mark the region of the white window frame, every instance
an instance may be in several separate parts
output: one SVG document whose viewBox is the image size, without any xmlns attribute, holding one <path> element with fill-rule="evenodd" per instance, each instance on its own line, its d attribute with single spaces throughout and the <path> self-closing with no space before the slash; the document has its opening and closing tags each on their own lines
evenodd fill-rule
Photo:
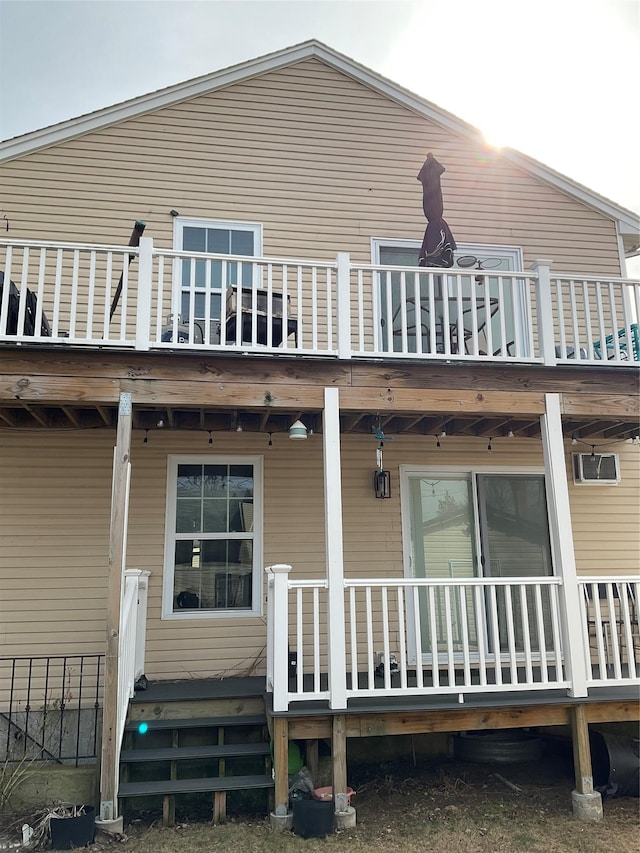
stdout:
<svg viewBox="0 0 640 853">
<path fill-rule="evenodd" d="M 451 273 L 459 269 L 455 264 L 455 258 L 468 254 L 512 259 L 514 273 L 523 271 L 523 252 L 522 247 L 513 245 L 470 243 L 458 243 L 454 255 L 454 266 L 450 268 L 424 268 L 429 272 Z M 375 237 L 371 237 L 371 256 L 373 265 L 380 265 L 380 250 L 383 247 L 416 249 L 416 259 L 422 244 L 422 240 Z M 517 316 L 520 326 L 521 340 L 526 340 L 525 332 L 528 328 L 529 320 L 527 308 L 524 298 L 519 298 L 517 308 Z M 379 293 L 377 287 L 374 291 L 374 298 L 376 302 L 374 309 L 374 316 L 380 316 Z M 465 268 L 464 272 L 469 272 L 469 268 Z M 381 339 L 378 343 L 382 345 Z"/>
<path fill-rule="evenodd" d="M 245 231 L 253 233 L 254 239 L 254 254 L 250 256 L 236 256 L 240 257 L 255 258 L 262 257 L 263 249 L 263 227 L 261 223 L 251 222 L 177 216 L 173 223 L 173 246 L 176 251 L 183 252 L 183 232 L 185 227 L 190 227 L 203 229 L 216 228 L 234 231 Z M 172 315 L 181 314 L 183 289 L 181 271 L 181 261 L 173 264 L 172 297 Z M 259 266 L 254 264 L 253 275 L 253 283 L 256 287 L 259 282 Z M 220 293 L 221 301 L 225 299 L 224 287 Z"/>
<path fill-rule="evenodd" d="M 262 598 L 263 558 L 263 487 L 264 479 L 263 468 L 264 456 L 256 456 L 217 454 L 178 455 L 170 454 L 167 458 L 167 479 L 162 607 L 161 620 L 189 620 L 243 618 L 263 616 Z M 177 476 L 178 466 L 183 464 L 192 465 L 252 465 L 254 473 L 253 514 L 253 555 L 252 578 L 252 608 L 243 609 L 235 608 L 210 610 L 188 609 L 178 613 L 173 609 L 174 585 L 175 535 L 177 495 Z"/>
<path fill-rule="evenodd" d="M 434 479 L 449 476 L 466 476 L 470 478 L 474 508 L 473 514 L 474 518 L 473 533 L 477 563 L 473 568 L 474 578 L 483 575 L 480 563 L 481 543 L 480 516 L 477 483 L 477 475 L 482 474 L 515 475 L 521 474 L 543 476 L 547 496 L 547 512 L 549 512 L 549 483 L 544 466 L 448 465 L 399 465 L 402 543 L 403 553 L 403 573 L 405 578 L 413 579 L 413 570 L 411 553 L 410 478 L 415 477 Z M 410 664 L 416 665 L 415 648 L 415 626 L 411 621 L 407 626 L 409 645 L 411 652 Z M 553 536 L 550 536 L 551 577 L 557 576 L 556 568 L 557 564 Z M 424 655 L 422 663 L 430 663 L 430 656 Z M 551 520 L 548 516 L 548 526 L 551 533 Z"/>
</svg>

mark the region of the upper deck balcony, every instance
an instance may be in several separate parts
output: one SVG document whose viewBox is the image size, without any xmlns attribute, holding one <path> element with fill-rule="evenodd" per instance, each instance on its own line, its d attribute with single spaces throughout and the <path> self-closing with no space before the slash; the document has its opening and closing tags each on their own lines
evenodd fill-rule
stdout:
<svg viewBox="0 0 640 853">
<path fill-rule="evenodd" d="M 596 366 L 637 367 L 639 362 L 638 319 L 640 312 L 640 281 L 553 271 L 544 260 L 527 272 L 399 267 L 354 263 L 345 252 L 328 261 L 238 256 L 156 249 L 151 238 L 142 238 L 138 247 L 13 240 L 0 240 L 0 273 L 5 283 L 0 301 L 0 342 L 5 345 L 35 344 L 71 347 L 307 356 L 344 359 L 413 360 Z"/>
</svg>

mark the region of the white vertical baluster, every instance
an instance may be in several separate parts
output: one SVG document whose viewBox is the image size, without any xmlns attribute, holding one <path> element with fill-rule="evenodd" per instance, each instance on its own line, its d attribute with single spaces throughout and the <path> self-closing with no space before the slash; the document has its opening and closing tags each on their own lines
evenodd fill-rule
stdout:
<svg viewBox="0 0 640 853">
<path fill-rule="evenodd" d="M 475 610 L 475 622 L 478 640 L 479 664 L 479 677 L 481 686 L 486 686 L 487 682 L 486 663 L 486 655 L 488 652 L 487 640 L 485 634 L 486 618 L 484 600 L 484 588 L 478 584 L 473 587 Z"/>
<path fill-rule="evenodd" d="M 94 311 L 95 289 L 96 254 L 95 250 L 91 250 L 90 254 L 89 271 L 89 280 L 86 321 L 86 331 L 85 333 L 87 340 L 91 340 L 93 336 L 93 317 Z"/>
<path fill-rule="evenodd" d="M 533 683 L 533 672 L 530 633 L 530 627 L 528 613 L 527 590 L 527 586 L 523 583 L 520 587 L 520 594 L 521 614 L 525 660 L 526 681 L 527 685 Z"/>
<path fill-rule="evenodd" d="M 314 660 L 314 692 L 320 692 L 320 687 L 321 666 L 320 659 L 320 610 L 319 593 L 320 591 L 318 587 L 314 587 L 313 594 L 313 614 L 314 636 L 313 642 Z"/>
<path fill-rule="evenodd" d="M 422 648 L 421 628 L 420 617 L 419 586 L 413 586 L 411 590 L 412 594 L 413 616 L 413 621 L 415 632 L 416 679 L 416 685 L 418 689 L 422 689 L 424 684 L 423 675 Z"/>
<path fill-rule="evenodd" d="M 357 621 L 357 612 L 356 589 L 355 585 L 349 588 L 350 618 L 351 650 L 351 690 L 355 693 L 358 689 L 358 656 L 357 633 L 358 628 Z"/>
<path fill-rule="evenodd" d="M 489 603 L 491 627 L 493 637 L 494 649 L 495 679 L 496 685 L 502 685 L 501 648 L 498 615 L 496 585 L 491 583 L 488 588 L 489 596 Z"/>
<path fill-rule="evenodd" d="M 544 626 L 544 622 L 541 592 L 541 584 L 535 584 L 534 588 L 536 609 L 536 623 L 537 621 L 536 631 L 538 639 L 540 662 L 541 677 L 542 683 L 548 684 L 548 672 L 546 654 L 546 634 Z"/>
<path fill-rule="evenodd" d="M 70 315 L 70 322 L 69 337 L 75 339 L 77 335 L 76 329 L 78 294 L 79 262 L 79 252 L 76 248 L 73 252 L 72 279 Z M 121 332 L 121 338 L 125 337 Z"/>
<path fill-rule="evenodd" d="M 109 250 L 106 255 L 104 297 L 103 326 L 103 340 L 109 340 L 110 336 L 110 307 L 112 299 L 111 293 L 112 289 L 113 261 L 113 253 Z M 59 286 L 61 267 L 61 253 L 59 249 L 54 290 L 54 330 L 53 334 L 57 336 L 59 309 Z"/>
<path fill-rule="evenodd" d="M 459 589 L 460 598 L 459 603 L 460 626 L 462 634 L 463 658 L 463 678 L 464 686 L 469 686 L 471 683 L 470 660 L 469 633 L 469 628 L 467 614 L 467 593 L 468 587 L 462 585 Z"/>
<path fill-rule="evenodd" d="M 40 256 L 37 287 L 37 304 L 35 322 L 35 336 L 41 336 L 44 297 L 44 289 L 46 273 L 46 266 L 47 252 L 46 248 L 42 248 L 40 252 Z"/>
<path fill-rule="evenodd" d="M 362 354 L 365 350 L 364 313 L 364 286 L 363 269 L 357 269 L 357 306 L 358 328 L 358 334 L 357 351 Z M 373 327 L 376 331 L 379 327 L 379 323 L 377 322 L 378 310 L 376 302 L 374 299 L 373 310 Z M 377 349 L 377 341 L 374 341 L 374 350 Z"/>
<path fill-rule="evenodd" d="M 615 601 L 613 594 L 613 583 L 607 581 L 606 585 L 608 608 L 609 610 L 608 617 L 610 637 L 613 659 L 614 673 L 616 679 L 620 679 L 622 674 L 621 669 L 620 650 L 618 638 L 617 623 L 617 619 Z"/>
<path fill-rule="evenodd" d="M 303 611 L 303 590 L 301 586 L 296 589 L 296 690 L 299 695 L 302 695 L 304 691 L 303 682 L 304 660 Z M 314 611 L 313 623 L 314 627 L 314 648 L 315 646 L 316 615 Z"/>
<path fill-rule="evenodd" d="M 18 337 L 23 337 L 24 333 L 27 298 L 27 290 L 29 278 L 29 267 L 30 251 L 28 247 L 24 247 L 22 259 L 21 278 L 17 324 L 17 333 Z"/>
<path fill-rule="evenodd" d="M 371 595 L 371 587 L 367 585 L 365 588 L 365 601 L 366 619 L 367 641 L 368 682 L 367 686 L 369 690 L 375 686 L 374 675 L 374 660 L 375 650 L 373 646 L 372 600 Z"/>
<path fill-rule="evenodd" d="M 618 585 L 620 606 L 621 630 L 626 647 L 627 653 L 628 677 L 633 680 L 636 676 L 636 671 L 633 641 L 631 610 L 629 600 L 631 593 L 631 585 L 627 583 L 619 583 Z M 622 657 L 622 641 L 620 652 Z"/>
<path fill-rule="evenodd" d="M 406 638 L 404 603 L 404 591 L 403 587 L 399 586 L 396 588 L 397 594 L 398 628 L 399 641 L 400 645 L 399 651 L 400 661 L 399 659 L 401 682 L 401 689 L 407 690 L 407 661 Z"/>
<path fill-rule="evenodd" d="M 508 584 L 503 588 L 505 604 L 505 616 L 507 628 L 508 646 L 508 651 L 510 664 L 511 684 L 518 684 L 517 658 L 515 632 L 515 627 L 513 611 L 512 592 L 512 586 Z"/>
<path fill-rule="evenodd" d="M 383 632 L 383 648 L 384 686 L 387 691 L 391 687 L 390 664 L 389 621 L 387 588 L 386 585 L 381 587 L 381 601 Z"/>
<path fill-rule="evenodd" d="M 444 586 L 445 606 L 445 625 L 446 629 L 447 659 L 448 683 L 450 687 L 455 684 L 455 664 L 453 646 L 453 631 L 454 621 L 452 617 L 450 594 L 451 590 L 449 586 Z"/>
<path fill-rule="evenodd" d="M 549 586 L 550 598 L 551 619 L 553 643 L 553 659 L 556 672 L 556 681 L 560 682 L 564 680 L 564 668 L 562 656 L 561 639 L 561 635 L 559 621 L 559 613 L 558 590 L 556 584 Z M 585 652 L 589 655 L 588 630 L 584 608 L 584 598 L 580 595 L 581 609 L 583 616 L 581 623 L 587 631 L 587 641 L 585 644 Z M 587 668 L 590 673 L 590 659 L 589 659 Z"/>
<path fill-rule="evenodd" d="M 438 646 L 437 629 L 435 605 L 435 591 L 432 585 L 427 588 L 428 598 L 428 608 L 430 628 L 431 658 L 432 656 L 432 669 L 433 687 L 439 687 L 440 683 L 439 676 L 439 663 Z"/>
</svg>

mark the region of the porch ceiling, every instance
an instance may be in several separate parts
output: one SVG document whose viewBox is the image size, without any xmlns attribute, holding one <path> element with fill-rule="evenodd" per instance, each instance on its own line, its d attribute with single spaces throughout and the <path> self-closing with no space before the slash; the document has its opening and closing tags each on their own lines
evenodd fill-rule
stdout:
<svg viewBox="0 0 640 853">
<path fill-rule="evenodd" d="M 295 409 L 257 411 L 244 408 L 181 406 L 133 406 L 133 429 L 227 432 L 240 431 L 249 433 L 272 434 L 285 433 L 295 420 L 302 419 L 308 429 L 322 433 L 322 414 L 321 410 Z M 539 416 L 512 416 L 488 417 L 450 412 L 434 415 L 417 413 L 407 414 L 343 411 L 340 420 L 342 434 L 372 434 L 380 426 L 386 435 L 431 435 L 496 437 L 510 435 L 537 438 L 541 433 Z M 96 405 L 80 404 L 55 405 L 18 401 L 0 404 L 0 430 L 49 430 L 116 429 L 118 406 L 109 404 Z M 633 438 L 640 433 L 640 426 L 637 420 L 583 416 L 563 420 L 565 435 L 584 440 L 608 440 Z"/>
</svg>

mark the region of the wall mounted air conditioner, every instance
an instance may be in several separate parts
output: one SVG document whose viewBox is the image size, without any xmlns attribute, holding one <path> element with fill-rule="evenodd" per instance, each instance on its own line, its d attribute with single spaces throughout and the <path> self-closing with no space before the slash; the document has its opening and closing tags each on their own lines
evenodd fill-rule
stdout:
<svg viewBox="0 0 640 853">
<path fill-rule="evenodd" d="M 617 454 L 575 453 L 573 457 L 573 463 L 574 483 L 595 485 L 616 484 L 620 481 L 619 459 Z"/>
</svg>

